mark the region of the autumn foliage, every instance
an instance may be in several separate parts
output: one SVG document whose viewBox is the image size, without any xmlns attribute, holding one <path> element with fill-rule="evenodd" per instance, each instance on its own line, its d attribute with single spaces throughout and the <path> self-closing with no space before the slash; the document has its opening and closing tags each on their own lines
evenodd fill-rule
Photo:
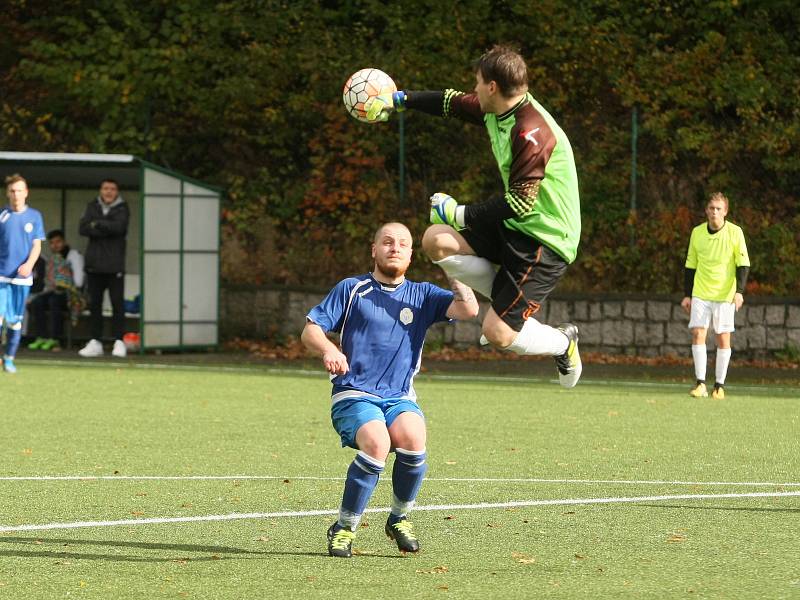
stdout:
<svg viewBox="0 0 800 600">
<path fill-rule="evenodd" d="M 674 292 L 680 289 L 682 263 L 691 227 L 703 220 L 702 207 L 709 193 L 721 189 L 731 200 L 731 219 L 745 229 L 752 260 L 751 293 L 800 295 L 800 224 L 797 210 L 800 175 L 800 115 L 797 91 L 800 17 L 795 2 L 624 2 L 547 0 L 536 2 L 387 3 L 374 0 L 344 2 L 139 3 L 123 0 L 110 5 L 13 0 L 4 9 L 4 35 L 0 41 L 0 148 L 15 150 L 132 153 L 226 188 L 222 275 L 227 282 L 329 285 L 343 276 L 368 268 L 369 236 L 380 220 L 404 220 L 418 236 L 427 221 L 427 197 L 444 190 L 463 202 L 478 202 L 499 191 L 501 183 L 483 130 L 409 111 L 405 119 L 404 197 L 400 198 L 400 140 L 397 120 L 374 126 L 348 119 L 341 103 L 342 84 L 353 71 L 368 66 L 381 67 L 404 89 L 473 88 L 472 61 L 496 41 L 516 45 L 528 60 L 531 91 L 567 132 L 575 152 L 581 188 L 583 234 L 579 257 L 561 285 L 564 290 Z M 418 259 L 414 267 L 420 278 L 437 274 L 429 262 Z M 635 166 L 632 159 L 634 123 L 637 134 Z"/>
</svg>

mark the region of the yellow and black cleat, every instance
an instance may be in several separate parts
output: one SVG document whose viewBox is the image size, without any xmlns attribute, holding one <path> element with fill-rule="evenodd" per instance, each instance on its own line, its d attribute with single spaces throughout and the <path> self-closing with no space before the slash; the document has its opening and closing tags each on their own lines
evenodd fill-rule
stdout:
<svg viewBox="0 0 800 600">
<path fill-rule="evenodd" d="M 329 555 L 337 557 L 348 558 L 352 557 L 352 547 L 355 537 L 355 533 L 345 528 L 340 528 L 336 522 L 327 530 L 328 549 Z"/>
<path fill-rule="evenodd" d="M 404 553 L 409 552 L 413 553 L 418 552 L 420 548 L 418 540 L 413 530 L 413 524 L 408 520 L 404 518 L 392 524 L 388 519 L 385 528 L 385 532 L 388 537 L 396 542 L 399 550 Z"/>
<path fill-rule="evenodd" d="M 690 390 L 689 395 L 696 398 L 708 397 L 707 389 L 705 383 L 701 382 L 697 382 L 696 386 Z"/>
</svg>

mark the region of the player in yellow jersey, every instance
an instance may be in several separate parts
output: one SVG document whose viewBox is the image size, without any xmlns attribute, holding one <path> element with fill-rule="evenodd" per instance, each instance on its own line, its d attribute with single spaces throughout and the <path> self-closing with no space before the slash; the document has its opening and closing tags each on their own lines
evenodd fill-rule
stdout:
<svg viewBox="0 0 800 600">
<path fill-rule="evenodd" d="M 734 330 L 734 315 L 743 305 L 743 295 L 749 271 L 750 263 L 742 228 L 725 220 L 728 210 L 728 199 L 721 193 L 713 193 L 705 208 L 707 222 L 697 226 L 692 230 L 685 267 L 685 296 L 680 305 L 690 316 L 689 327 L 692 333 L 692 349 L 697 385 L 689 392 L 692 397 L 704 397 L 708 395 L 705 382 L 707 361 L 706 338 L 708 328 L 712 323 L 717 337 L 715 381 L 712 397 L 716 399 L 724 399 L 724 385 L 731 354 L 731 334 Z"/>
</svg>

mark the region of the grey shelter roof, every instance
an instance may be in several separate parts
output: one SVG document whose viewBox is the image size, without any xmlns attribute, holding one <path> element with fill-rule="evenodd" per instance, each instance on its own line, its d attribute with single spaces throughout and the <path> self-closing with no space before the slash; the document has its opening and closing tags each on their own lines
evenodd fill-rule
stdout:
<svg viewBox="0 0 800 600">
<path fill-rule="evenodd" d="M 32 187 L 60 187 L 67 185 L 72 188 L 96 189 L 100 181 L 107 178 L 115 179 L 124 188 L 138 188 L 140 184 L 140 175 L 141 161 L 132 155 L 124 154 L 53 153 L 29 152 L 14 152 L 0 151 L 0 163 L 4 176 L 16 172 L 22 172 Z"/>
</svg>

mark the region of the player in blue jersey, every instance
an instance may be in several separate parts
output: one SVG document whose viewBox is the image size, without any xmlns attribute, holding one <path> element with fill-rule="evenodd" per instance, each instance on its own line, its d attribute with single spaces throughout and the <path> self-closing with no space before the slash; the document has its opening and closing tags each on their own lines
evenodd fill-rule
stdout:
<svg viewBox="0 0 800 600">
<path fill-rule="evenodd" d="M 4 372 L 13 373 L 17 371 L 14 360 L 19 346 L 26 301 L 33 282 L 32 271 L 41 251 L 41 245 L 45 237 L 43 221 L 41 213 L 27 205 L 28 188 L 26 180 L 17 173 L 6 178 L 6 191 L 9 203 L 0 213 L 0 328 L 4 322 L 7 327 L 7 343 L 3 361 Z"/>
<path fill-rule="evenodd" d="M 356 530 L 384 467 L 389 451 L 396 452 L 392 475 L 393 500 L 385 531 L 402 552 L 417 552 L 419 544 L 407 515 L 414 503 L 426 471 L 426 429 L 423 413 L 416 401 L 413 380 L 419 370 L 424 339 L 429 327 L 440 320 L 474 318 L 478 313 L 478 304 L 472 289 L 451 279 L 452 292 L 426 282 L 418 283 L 404 278 L 412 257 L 412 238 L 408 229 L 400 223 L 386 223 L 377 230 L 372 244 L 373 272 L 341 280 L 323 301 L 309 312 L 302 337 L 305 346 L 320 356 L 332 380 L 332 422 L 344 445 L 359 450 L 348 470 L 338 520 L 328 530 L 328 551 L 331 556 L 350 557 Z M 341 349 L 326 337 L 327 332 L 339 333 Z"/>
</svg>

